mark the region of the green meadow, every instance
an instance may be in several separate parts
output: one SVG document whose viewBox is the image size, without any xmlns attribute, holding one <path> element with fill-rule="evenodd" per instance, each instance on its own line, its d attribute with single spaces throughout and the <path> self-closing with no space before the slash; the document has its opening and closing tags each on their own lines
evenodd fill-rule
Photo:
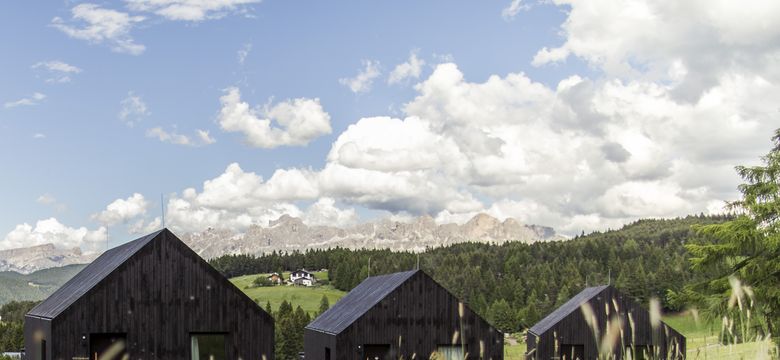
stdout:
<svg viewBox="0 0 780 360">
<path fill-rule="evenodd" d="M 313 287 L 294 286 L 282 285 L 262 287 L 252 287 L 252 283 L 256 277 L 267 277 L 269 274 L 256 274 L 236 277 L 229 280 L 264 308 L 269 301 L 273 310 L 277 311 L 281 303 L 285 300 L 292 304 L 293 308 L 300 306 L 305 311 L 313 315 L 317 313 L 323 294 L 327 297 L 331 305 L 333 304 L 346 294 L 346 292 L 338 290 L 329 285 L 320 285 Z M 319 280 L 327 280 L 327 272 L 314 272 L 315 277 Z M 289 272 L 285 272 L 283 275 L 285 279 L 289 279 Z"/>
</svg>

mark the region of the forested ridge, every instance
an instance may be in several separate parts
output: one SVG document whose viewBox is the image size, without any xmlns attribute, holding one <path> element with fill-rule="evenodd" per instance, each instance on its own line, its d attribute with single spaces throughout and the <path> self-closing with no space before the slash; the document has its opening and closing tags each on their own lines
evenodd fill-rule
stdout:
<svg viewBox="0 0 780 360">
<path fill-rule="evenodd" d="M 689 256 L 684 246 L 697 236 L 691 226 L 720 223 L 731 218 L 726 216 L 708 216 L 700 215 L 674 219 L 649 219 L 636 221 L 620 229 L 578 236 L 566 241 L 527 244 L 515 242 L 498 245 L 479 243 L 466 243 L 427 250 L 420 254 L 385 250 L 351 250 L 339 248 L 288 253 L 273 253 L 257 257 L 246 255 L 228 255 L 210 260 L 211 264 L 226 276 L 231 277 L 242 275 L 297 269 L 329 269 L 330 282 L 338 289 L 349 291 L 370 274 L 375 275 L 413 269 L 418 265 L 440 283 L 504 331 L 518 331 L 530 326 L 585 287 L 611 282 L 624 292 L 644 303 L 652 297 L 658 297 L 667 310 L 678 310 L 685 305 L 667 294 L 680 292 L 685 285 L 704 280 L 691 270 Z"/>
</svg>

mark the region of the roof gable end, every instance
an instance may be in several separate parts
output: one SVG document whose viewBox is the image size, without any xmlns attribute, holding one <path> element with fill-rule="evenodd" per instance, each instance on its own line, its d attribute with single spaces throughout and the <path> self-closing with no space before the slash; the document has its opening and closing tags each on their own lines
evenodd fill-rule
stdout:
<svg viewBox="0 0 780 360">
<path fill-rule="evenodd" d="M 602 286 L 590 287 L 583 290 L 544 318 L 529 329 L 529 332 L 537 335 L 541 335 L 566 317 L 575 311 L 578 311 L 583 304 L 589 301 L 603 292 L 609 287 L 607 284 Z"/>
<path fill-rule="evenodd" d="M 312 330 L 334 335 L 339 334 L 364 315 L 383 299 L 408 280 L 420 270 L 413 270 L 411 271 L 401 272 L 378 276 L 370 277 L 363 281 L 332 307 L 319 316 L 306 326 L 306 329 Z"/>
<path fill-rule="evenodd" d="M 101 282 L 129 259 L 157 238 L 170 231 L 165 228 L 106 251 L 83 269 L 46 299 L 28 312 L 27 316 L 49 319 L 54 319 Z"/>
</svg>

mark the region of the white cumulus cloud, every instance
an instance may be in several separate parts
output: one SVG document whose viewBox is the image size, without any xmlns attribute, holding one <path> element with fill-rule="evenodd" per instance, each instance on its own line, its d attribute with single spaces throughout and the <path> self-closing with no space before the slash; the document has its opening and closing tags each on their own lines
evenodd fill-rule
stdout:
<svg viewBox="0 0 780 360">
<path fill-rule="evenodd" d="M 694 101 L 709 89 L 718 85 L 719 79 L 735 71 L 757 76 L 772 76 L 775 81 L 779 74 L 775 71 L 780 33 L 780 3 L 772 1 L 748 1 L 740 3 L 727 0 L 660 1 L 642 0 L 596 0 L 584 2 L 565 0 L 554 0 L 555 5 L 569 8 L 567 18 L 561 27 L 566 39 L 560 47 L 541 49 L 534 59 L 535 65 L 564 60 L 567 56 L 574 55 L 601 69 L 609 76 L 624 78 L 644 78 L 656 81 L 674 82 L 675 88 L 673 95 L 688 101 Z"/>
<path fill-rule="evenodd" d="M 107 231 L 105 227 L 100 227 L 94 230 L 90 230 L 85 227 L 72 228 L 61 223 L 55 218 L 50 218 L 37 221 L 34 226 L 27 223 L 19 224 L 0 241 L 0 249 L 8 249 L 35 246 L 51 243 L 60 248 L 73 248 L 78 247 L 87 252 L 98 250 L 100 244 L 106 241 L 107 237 Z"/>
<path fill-rule="evenodd" d="M 160 127 L 155 127 L 147 130 L 146 137 L 155 138 L 162 142 L 166 142 L 177 145 L 192 146 L 194 147 L 208 145 L 215 143 L 216 141 L 206 130 L 196 129 L 195 135 L 185 135 L 178 133 L 175 131 L 167 131 Z"/>
<path fill-rule="evenodd" d="M 244 65 L 245 62 L 251 51 L 253 47 L 251 43 L 246 43 L 237 53 L 237 58 L 240 65 Z"/>
<path fill-rule="evenodd" d="M 125 199 L 117 199 L 106 206 L 106 208 L 102 211 L 93 215 L 91 217 L 106 226 L 112 226 L 121 223 L 125 223 L 130 220 L 145 214 L 149 205 L 147 201 L 142 194 L 136 193 Z"/>
<path fill-rule="evenodd" d="M 106 9 L 97 4 L 83 3 L 75 6 L 71 9 L 72 19 L 68 22 L 59 17 L 52 18 L 51 26 L 61 31 L 70 37 L 98 44 L 105 43 L 109 45 L 113 51 L 135 55 L 139 55 L 145 51 L 145 46 L 135 42 L 130 33 L 133 27 L 144 20 L 144 16 L 132 16 L 127 13 L 111 9 Z"/>
<path fill-rule="evenodd" d="M 260 0 L 125 0 L 127 7 L 131 10 L 136 11 L 151 12 L 170 20 L 199 22 L 204 20 L 220 18 L 230 13 L 242 10 L 245 5 L 256 3 L 260 3 Z"/>
<path fill-rule="evenodd" d="M 408 79 L 418 79 L 422 73 L 422 69 L 425 64 L 425 60 L 418 58 L 418 57 L 416 52 L 412 52 L 406 62 L 399 64 L 393 69 L 388 77 L 388 84 L 395 84 L 400 83 Z"/>
<path fill-rule="evenodd" d="M 381 75 L 378 61 L 366 60 L 362 60 L 363 70 L 362 68 L 354 78 L 343 78 L 339 79 L 339 83 L 349 88 L 353 93 L 364 93 L 370 91 L 372 85 L 374 80 Z"/>
<path fill-rule="evenodd" d="M 61 203 L 53 196 L 47 193 L 46 193 L 39 196 L 35 201 L 40 204 L 49 206 L 56 210 L 56 211 L 61 212 L 65 211 L 67 208 L 66 204 Z"/>
<path fill-rule="evenodd" d="M 12 108 L 20 106 L 33 106 L 37 105 L 47 97 L 44 93 L 36 92 L 31 95 L 31 96 L 8 102 L 4 103 L 4 108 Z"/>
<path fill-rule="evenodd" d="M 521 10 L 528 9 L 528 5 L 523 4 L 523 0 L 512 0 L 510 4 L 502 10 L 501 14 L 505 21 L 512 21 Z"/>
<path fill-rule="evenodd" d="M 120 111 L 118 115 L 120 120 L 130 127 L 134 126 L 150 114 L 150 112 L 146 104 L 141 97 L 135 94 L 131 91 L 120 103 Z"/>
<path fill-rule="evenodd" d="M 307 144 L 316 138 L 332 132 L 329 113 L 325 112 L 318 99 L 299 98 L 285 101 L 272 105 L 267 105 L 262 108 L 253 108 L 246 102 L 242 101 L 240 90 L 234 86 L 225 90 L 225 94 L 220 99 L 222 107 L 218 119 L 219 124 L 224 131 L 242 133 L 247 144 L 261 148 L 273 148 L 283 146 L 299 146 Z"/>
<path fill-rule="evenodd" d="M 46 72 L 46 82 L 53 83 L 65 83 L 71 81 L 71 75 L 81 73 L 82 69 L 59 60 L 51 60 L 49 61 L 39 62 L 33 65 L 32 64 L 32 69 L 38 69 Z"/>
<path fill-rule="evenodd" d="M 322 198 L 308 207 L 302 216 L 302 220 L 309 226 L 330 226 L 343 227 L 356 224 L 358 221 L 358 216 L 354 208 L 340 209 L 335 204 L 335 200 L 331 198 Z"/>
</svg>

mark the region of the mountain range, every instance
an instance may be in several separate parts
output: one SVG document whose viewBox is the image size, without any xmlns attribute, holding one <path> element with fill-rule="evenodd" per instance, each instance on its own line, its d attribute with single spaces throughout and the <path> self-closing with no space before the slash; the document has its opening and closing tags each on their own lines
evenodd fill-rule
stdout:
<svg viewBox="0 0 780 360">
<path fill-rule="evenodd" d="M 236 233 L 231 231 L 218 229 L 208 229 L 202 232 L 184 234 L 181 239 L 202 256 L 207 259 L 227 254 L 253 254 L 258 255 L 274 251 L 288 251 L 339 247 L 352 249 L 363 248 L 387 248 L 393 250 L 423 251 L 428 247 L 436 247 L 465 242 L 486 242 L 499 244 L 511 241 L 518 241 L 526 243 L 566 239 L 549 227 L 522 224 L 511 218 L 502 221 L 486 214 L 478 214 L 464 224 L 437 224 L 431 216 L 418 217 L 409 222 L 394 221 L 389 219 L 383 219 L 342 228 L 329 226 L 308 226 L 301 219 L 285 215 L 274 221 L 269 222 L 267 227 L 252 225 L 243 233 Z"/>
<path fill-rule="evenodd" d="M 537 225 L 525 225 L 512 218 L 501 221 L 486 214 L 478 214 L 464 224 L 437 224 L 431 216 L 418 217 L 409 222 L 405 222 L 383 219 L 342 228 L 331 226 L 308 226 L 301 219 L 285 215 L 265 226 L 253 225 L 242 233 L 224 229 L 210 229 L 200 232 L 180 234 L 180 238 L 201 256 L 208 259 L 227 254 L 251 254 L 258 255 L 274 251 L 288 251 L 339 247 L 355 249 L 360 248 L 388 248 L 392 250 L 422 251 L 429 247 L 437 247 L 464 242 L 487 242 L 500 244 L 511 241 L 518 241 L 527 243 L 565 239 L 551 228 Z M 91 262 L 99 254 L 83 254 L 79 248 L 61 249 L 52 244 L 0 251 L 0 271 L 10 271 L 22 274 L 29 274 L 42 269 Z"/>
<path fill-rule="evenodd" d="M 52 244 L 43 244 L 43 245 L 6 250 L 0 250 L 0 272 L 15 272 L 23 274 L 28 274 L 43 269 L 55 267 L 60 267 L 73 264 L 83 264 L 88 263 L 95 259 L 99 254 L 83 254 L 79 247 L 68 249 L 61 249 Z"/>
</svg>

